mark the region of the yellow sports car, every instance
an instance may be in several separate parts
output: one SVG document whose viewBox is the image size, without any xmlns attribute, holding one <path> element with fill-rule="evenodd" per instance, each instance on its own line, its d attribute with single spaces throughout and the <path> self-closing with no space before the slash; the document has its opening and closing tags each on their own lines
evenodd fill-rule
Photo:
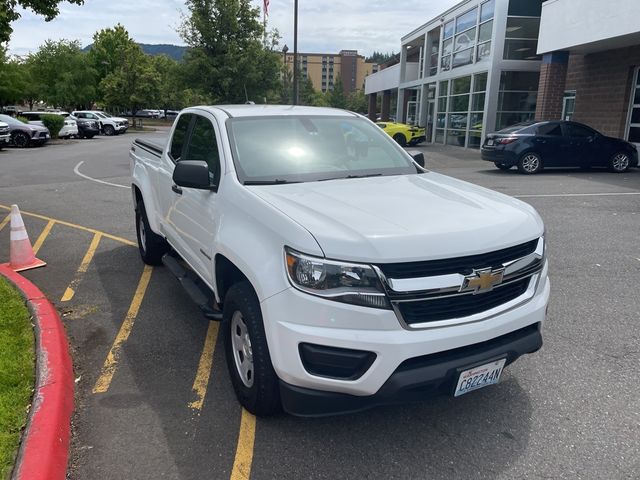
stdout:
<svg viewBox="0 0 640 480">
<path fill-rule="evenodd" d="M 377 122 L 377 125 L 396 141 L 400 146 L 415 145 L 425 140 L 425 128 L 417 127 L 405 124 L 392 122 Z"/>
</svg>

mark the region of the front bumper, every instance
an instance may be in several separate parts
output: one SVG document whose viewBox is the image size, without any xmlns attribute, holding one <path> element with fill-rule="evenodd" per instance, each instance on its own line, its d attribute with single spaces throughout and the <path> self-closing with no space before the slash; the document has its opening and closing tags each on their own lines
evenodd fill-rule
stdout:
<svg viewBox="0 0 640 480">
<path fill-rule="evenodd" d="M 0 135 L 0 144 L 8 144 L 10 141 L 10 134 L 2 134 L 4 135 Z"/>
<path fill-rule="evenodd" d="M 285 408 L 294 413 L 298 412 L 297 400 L 290 405 L 286 403 L 287 394 L 297 399 L 300 393 L 310 390 L 360 397 L 370 397 L 369 400 L 350 400 L 356 403 L 362 402 L 370 406 L 379 404 L 380 399 L 375 397 L 390 380 L 401 365 L 408 360 L 484 343 L 532 325 L 544 324 L 550 289 L 545 266 L 533 297 L 521 305 L 480 320 L 465 323 L 462 318 L 459 323 L 424 329 L 404 329 L 393 311 L 361 307 L 331 301 L 309 295 L 290 288 L 265 300 L 261 303 L 269 348 L 274 368 L 283 385 Z M 369 368 L 358 378 L 350 380 L 312 375 L 305 368 L 298 349 L 302 343 L 375 353 L 375 359 Z M 511 362 L 520 355 L 535 350 L 528 347 L 517 350 L 519 355 L 510 355 Z M 439 368 L 440 383 L 447 381 L 446 371 Z M 473 363 L 474 357 L 460 360 L 461 364 Z M 384 404 L 389 391 L 384 389 Z M 313 414 L 302 410 L 303 415 Z"/>
<path fill-rule="evenodd" d="M 78 129 L 77 125 L 71 126 L 73 125 L 68 125 L 70 126 L 65 126 L 59 131 L 58 136 L 59 137 L 64 137 L 68 136 L 77 135 L 78 133 Z"/>
<path fill-rule="evenodd" d="M 539 350 L 542 345 L 541 325 L 537 323 L 488 341 L 452 350 L 419 357 L 403 362 L 375 394 L 368 396 L 357 396 L 339 393 L 315 390 L 291 385 L 280 380 L 280 395 L 284 410 L 293 415 L 309 417 L 355 412 L 378 406 L 415 401 L 421 401 L 433 395 L 451 395 L 456 387 L 459 372 L 506 357 L 506 366 L 521 356 Z"/>
</svg>

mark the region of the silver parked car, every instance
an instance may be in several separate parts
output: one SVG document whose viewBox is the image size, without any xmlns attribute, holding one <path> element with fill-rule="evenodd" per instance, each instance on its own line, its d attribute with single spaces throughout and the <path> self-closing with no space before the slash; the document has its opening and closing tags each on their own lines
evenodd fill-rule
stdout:
<svg viewBox="0 0 640 480">
<path fill-rule="evenodd" d="M 31 145 L 42 146 L 50 139 L 50 132 L 46 127 L 30 124 L 26 124 L 8 115 L 0 114 L 0 122 L 3 122 L 9 125 L 10 139 L 10 144 L 16 147 L 23 148 Z"/>
</svg>

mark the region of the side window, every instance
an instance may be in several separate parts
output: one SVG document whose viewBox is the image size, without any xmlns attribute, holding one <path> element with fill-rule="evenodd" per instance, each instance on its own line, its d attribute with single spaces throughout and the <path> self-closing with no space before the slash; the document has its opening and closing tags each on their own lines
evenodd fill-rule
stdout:
<svg viewBox="0 0 640 480">
<path fill-rule="evenodd" d="M 593 131 L 587 128 L 580 125 L 574 124 L 566 124 L 567 129 L 569 137 L 578 137 L 583 138 L 590 137 L 594 135 Z"/>
<path fill-rule="evenodd" d="M 179 119 L 175 129 L 173 135 L 171 142 L 170 156 L 175 162 L 180 161 L 186 136 L 191 121 L 192 115 L 190 114 L 184 114 Z"/>
<path fill-rule="evenodd" d="M 89 113 L 90 114 L 85 114 L 86 116 L 86 118 L 95 119 L 93 120 L 98 120 L 100 119 L 97 115 Z"/>
<path fill-rule="evenodd" d="M 562 136 L 562 130 L 560 124 L 556 123 L 550 123 L 548 124 L 543 124 L 537 128 L 537 135 L 554 136 Z"/>
<path fill-rule="evenodd" d="M 191 161 L 206 161 L 209 167 L 210 178 L 216 184 L 219 177 L 220 163 L 215 131 L 211 121 L 204 117 L 197 116 L 193 127 L 185 159 Z"/>
</svg>

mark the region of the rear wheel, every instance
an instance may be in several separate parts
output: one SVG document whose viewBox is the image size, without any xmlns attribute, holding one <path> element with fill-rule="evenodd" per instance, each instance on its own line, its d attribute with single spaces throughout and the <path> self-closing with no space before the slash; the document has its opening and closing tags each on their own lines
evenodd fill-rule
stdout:
<svg viewBox="0 0 640 480">
<path fill-rule="evenodd" d="M 518 163 L 518 169 L 520 173 L 529 174 L 534 174 L 540 172 L 542 169 L 542 161 L 539 155 L 533 152 L 526 152 L 520 159 Z"/>
<path fill-rule="evenodd" d="M 89 134 L 85 136 L 87 139 L 92 139 L 94 136 L 94 134 Z"/>
<path fill-rule="evenodd" d="M 406 142 L 407 143 L 405 135 L 400 133 L 398 133 L 394 135 L 393 138 L 399 145 L 403 147 L 406 146 Z"/>
<path fill-rule="evenodd" d="M 503 170 L 509 170 L 513 167 L 502 163 L 498 162 L 494 162 L 495 165 L 498 169 Z"/>
<path fill-rule="evenodd" d="M 169 251 L 169 246 L 165 239 L 153 232 L 150 227 L 144 205 L 141 200 L 136 209 L 136 228 L 139 251 L 142 259 L 145 264 L 152 265 L 160 265 L 162 262 L 162 256 Z"/>
<path fill-rule="evenodd" d="M 259 416 L 269 416 L 281 410 L 278 378 L 273 368 L 266 339 L 259 301 L 253 287 L 246 281 L 242 281 L 231 286 L 224 299 L 222 330 L 227 365 L 234 390 L 241 405 L 250 412 Z"/>
<path fill-rule="evenodd" d="M 622 173 L 626 172 L 629 168 L 630 164 L 630 159 L 629 155 L 623 152 L 617 153 L 611 158 L 609 168 L 610 166 L 610 170 L 616 173 Z"/>
</svg>

